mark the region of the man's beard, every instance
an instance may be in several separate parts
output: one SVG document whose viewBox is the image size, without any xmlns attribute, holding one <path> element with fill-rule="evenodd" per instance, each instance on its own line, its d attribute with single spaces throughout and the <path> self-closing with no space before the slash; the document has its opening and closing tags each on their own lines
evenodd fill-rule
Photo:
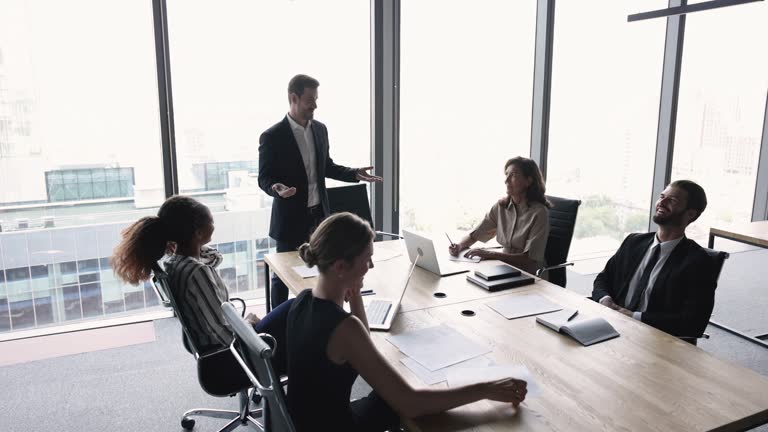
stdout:
<svg viewBox="0 0 768 432">
<path fill-rule="evenodd" d="M 655 214 L 652 218 L 653 222 L 658 225 L 662 226 L 667 225 L 682 225 L 683 212 L 679 212 L 677 213 L 668 213 L 662 216 Z"/>
</svg>

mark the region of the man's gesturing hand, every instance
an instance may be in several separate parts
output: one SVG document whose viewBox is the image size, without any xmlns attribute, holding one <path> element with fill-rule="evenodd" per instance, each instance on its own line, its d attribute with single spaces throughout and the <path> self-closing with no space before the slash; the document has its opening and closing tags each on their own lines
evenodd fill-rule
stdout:
<svg viewBox="0 0 768 432">
<path fill-rule="evenodd" d="M 367 171 L 373 170 L 374 166 L 368 166 L 370 167 L 358 168 L 356 174 L 356 178 L 361 181 L 372 182 L 381 182 L 383 181 L 382 177 L 377 176 L 370 174 Z"/>
<path fill-rule="evenodd" d="M 272 190 L 278 194 L 282 198 L 288 198 L 294 195 L 297 191 L 295 187 L 288 187 L 281 183 L 276 183 L 272 185 Z"/>
</svg>

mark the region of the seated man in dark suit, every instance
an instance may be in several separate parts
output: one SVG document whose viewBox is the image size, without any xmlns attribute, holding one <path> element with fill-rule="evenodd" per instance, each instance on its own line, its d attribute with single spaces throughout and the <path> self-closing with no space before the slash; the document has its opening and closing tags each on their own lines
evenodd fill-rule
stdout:
<svg viewBox="0 0 768 432">
<path fill-rule="evenodd" d="M 705 192 L 698 184 L 687 180 L 679 180 L 670 184 L 661 194 L 656 204 L 653 220 L 659 227 L 656 233 L 638 233 L 630 234 L 594 281 L 592 299 L 602 304 L 675 336 L 699 337 L 704 332 L 713 309 L 716 284 L 713 260 L 697 243 L 685 237 L 685 228 L 700 216 L 707 204 Z"/>
</svg>

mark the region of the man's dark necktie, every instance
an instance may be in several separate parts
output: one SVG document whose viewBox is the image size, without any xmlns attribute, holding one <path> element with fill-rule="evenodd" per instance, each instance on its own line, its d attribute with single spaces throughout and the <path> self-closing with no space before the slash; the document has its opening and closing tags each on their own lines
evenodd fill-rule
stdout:
<svg viewBox="0 0 768 432">
<path fill-rule="evenodd" d="M 632 311 L 636 311 L 643 294 L 647 288 L 651 274 L 660 256 L 660 245 L 657 244 L 652 250 L 650 259 L 647 263 L 630 301 L 626 308 Z"/>
</svg>

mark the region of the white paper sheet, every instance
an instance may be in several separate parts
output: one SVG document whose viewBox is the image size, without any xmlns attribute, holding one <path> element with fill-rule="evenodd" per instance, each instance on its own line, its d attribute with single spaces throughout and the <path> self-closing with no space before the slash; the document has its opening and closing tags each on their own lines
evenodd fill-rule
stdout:
<svg viewBox="0 0 768 432">
<path fill-rule="evenodd" d="M 446 380 L 446 373 L 454 369 L 461 368 L 474 368 L 485 367 L 493 365 L 493 361 L 485 356 L 480 356 L 434 371 L 430 371 L 411 358 L 410 357 L 406 357 L 400 360 L 406 367 L 419 377 L 419 379 L 427 385 L 432 385 Z"/>
<path fill-rule="evenodd" d="M 402 250 L 391 250 L 384 249 L 380 250 L 376 250 L 372 258 L 372 262 L 381 262 L 389 260 L 399 256 L 403 255 Z"/>
<path fill-rule="evenodd" d="M 562 307 L 537 294 L 527 294 L 521 295 L 509 296 L 500 300 L 486 303 L 486 305 L 508 319 L 512 319 L 541 314 L 557 311 L 562 309 Z"/>
<path fill-rule="evenodd" d="M 292 268 L 297 274 L 303 278 L 307 278 L 316 277 L 319 275 L 318 267 L 316 266 L 310 268 L 305 265 L 302 265 L 293 267 Z"/>
<path fill-rule="evenodd" d="M 526 366 L 521 364 L 508 364 L 506 365 L 500 365 L 476 368 L 451 368 L 446 374 L 447 382 L 449 387 L 455 387 L 492 381 L 509 377 L 527 381 L 527 397 L 532 397 L 536 396 L 540 393 L 540 389 L 533 376 Z"/>
<path fill-rule="evenodd" d="M 406 355 L 412 358 L 430 371 L 434 371 L 491 352 L 487 347 L 473 341 L 450 327 L 443 325 L 403 333 L 396 335 L 388 335 L 386 339 Z"/>
</svg>

